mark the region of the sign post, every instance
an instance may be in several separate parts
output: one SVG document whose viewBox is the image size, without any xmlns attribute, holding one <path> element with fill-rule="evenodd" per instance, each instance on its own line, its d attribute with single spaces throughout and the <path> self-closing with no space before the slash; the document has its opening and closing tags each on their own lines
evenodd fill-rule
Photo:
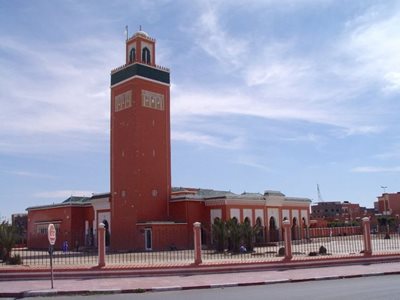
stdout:
<svg viewBox="0 0 400 300">
<path fill-rule="evenodd" d="M 49 249 L 50 259 L 51 277 L 51 289 L 53 289 L 53 265 L 52 260 L 53 256 L 54 246 L 56 239 L 56 230 L 54 224 L 49 224 L 48 227 L 48 233 Z"/>
</svg>

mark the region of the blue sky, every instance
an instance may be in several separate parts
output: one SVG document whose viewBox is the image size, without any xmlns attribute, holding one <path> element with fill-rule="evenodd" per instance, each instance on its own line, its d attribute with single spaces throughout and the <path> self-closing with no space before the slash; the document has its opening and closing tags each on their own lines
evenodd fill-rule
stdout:
<svg viewBox="0 0 400 300">
<path fill-rule="evenodd" d="M 124 63 L 124 29 L 127 24 L 132 35 L 140 26 L 151 36 L 157 39 L 157 64 L 171 68 L 172 170 L 172 185 L 230 190 L 237 193 L 279 190 L 289 196 L 307 197 L 317 201 L 317 183 L 325 201 L 349 201 L 371 207 L 385 185 L 389 193 L 400 191 L 400 130 L 399 121 L 400 99 L 400 5 L 398 1 L 279 0 L 147 1 L 102 1 L 0 0 L 0 219 L 24 211 L 26 207 L 60 202 L 70 196 L 109 191 L 109 94 L 110 70 Z"/>
</svg>

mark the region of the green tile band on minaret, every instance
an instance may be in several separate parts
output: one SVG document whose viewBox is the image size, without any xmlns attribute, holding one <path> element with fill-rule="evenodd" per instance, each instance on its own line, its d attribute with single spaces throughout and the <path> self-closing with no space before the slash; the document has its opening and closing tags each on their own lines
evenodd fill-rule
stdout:
<svg viewBox="0 0 400 300">
<path fill-rule="evenodd" d="M 111 86 L 123 81 L 134 76 L 139 76 L 158 81 L 163 83 L 170 84 L 170 73 L 166 71 L 162 70 L 149 66 L 138 63 L 133 64 L 128 66 L 111 74 Z"/>
</svg>

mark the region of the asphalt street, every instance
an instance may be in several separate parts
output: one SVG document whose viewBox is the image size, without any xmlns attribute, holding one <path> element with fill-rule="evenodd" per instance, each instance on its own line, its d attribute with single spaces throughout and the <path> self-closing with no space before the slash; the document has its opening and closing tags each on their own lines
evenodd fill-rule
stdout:
<svg viewBox="0 0 400 300">
<path fill-rule="evenodd" d="M 388 275 L 386 276 L 372 276 L 368 277 L 328 280 L 322 280 L 303 282 L 287 283 L 283 283 L 268 285 L 233 287 L 171 291 L 124 294 L 85 295 L 48 297 L 36 297 L 35 300 L 46 300 L 50 299 L 65 300 L 75 299 L 80 300 L 104 300 L 108 299 L 117 300 L 129 299 L 146 300 L 201 300 L 218 299 L 241 300 L 245 299 L 260 300 L 270 299 L 279 300 L 294 299 L 298 300 L 321 299 L 331 300 L 342 299 L 361 299 L 365 300 L 380 299 L 400 299 L 400 284 L 399 286 L 400 275 Z"/>
</svg>

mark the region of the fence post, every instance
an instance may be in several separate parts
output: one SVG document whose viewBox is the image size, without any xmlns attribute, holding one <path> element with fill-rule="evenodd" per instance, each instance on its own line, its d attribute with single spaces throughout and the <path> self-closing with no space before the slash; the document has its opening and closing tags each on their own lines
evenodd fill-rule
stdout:
<svg viewBox="0 0 400 300">
<path fill-rule="evenodd" d="M 199 222 L 195 222 L 194 224 L 193 222 L 194 240 L 194 264 L 198 265 L 202 263 L 201 246 L 201 223 Z"/>
<path fill-rule="evenodd" d="M 98 266 L 101 267 L 105 266 L 105 225 L 102 223 L 101 222 L 98 226 Z"/>
<path fill-rule="evenodd" d="M 292 258 L 291 239 L 291 225 L 289 220 L 284 220 L 283 222 L 284 236 L 285 254 L 285 260 L 291 260 Z"/>
<path fill-rule="evenodd" d="M 368 217 L 364 217 L 362 220 L 363 231 L 364 249 L 364 255 L 367 256 L 371 256 L 372 254 L 372 246 L 371 237 L 370 224 L 370 220 Z"/>
</svg>

